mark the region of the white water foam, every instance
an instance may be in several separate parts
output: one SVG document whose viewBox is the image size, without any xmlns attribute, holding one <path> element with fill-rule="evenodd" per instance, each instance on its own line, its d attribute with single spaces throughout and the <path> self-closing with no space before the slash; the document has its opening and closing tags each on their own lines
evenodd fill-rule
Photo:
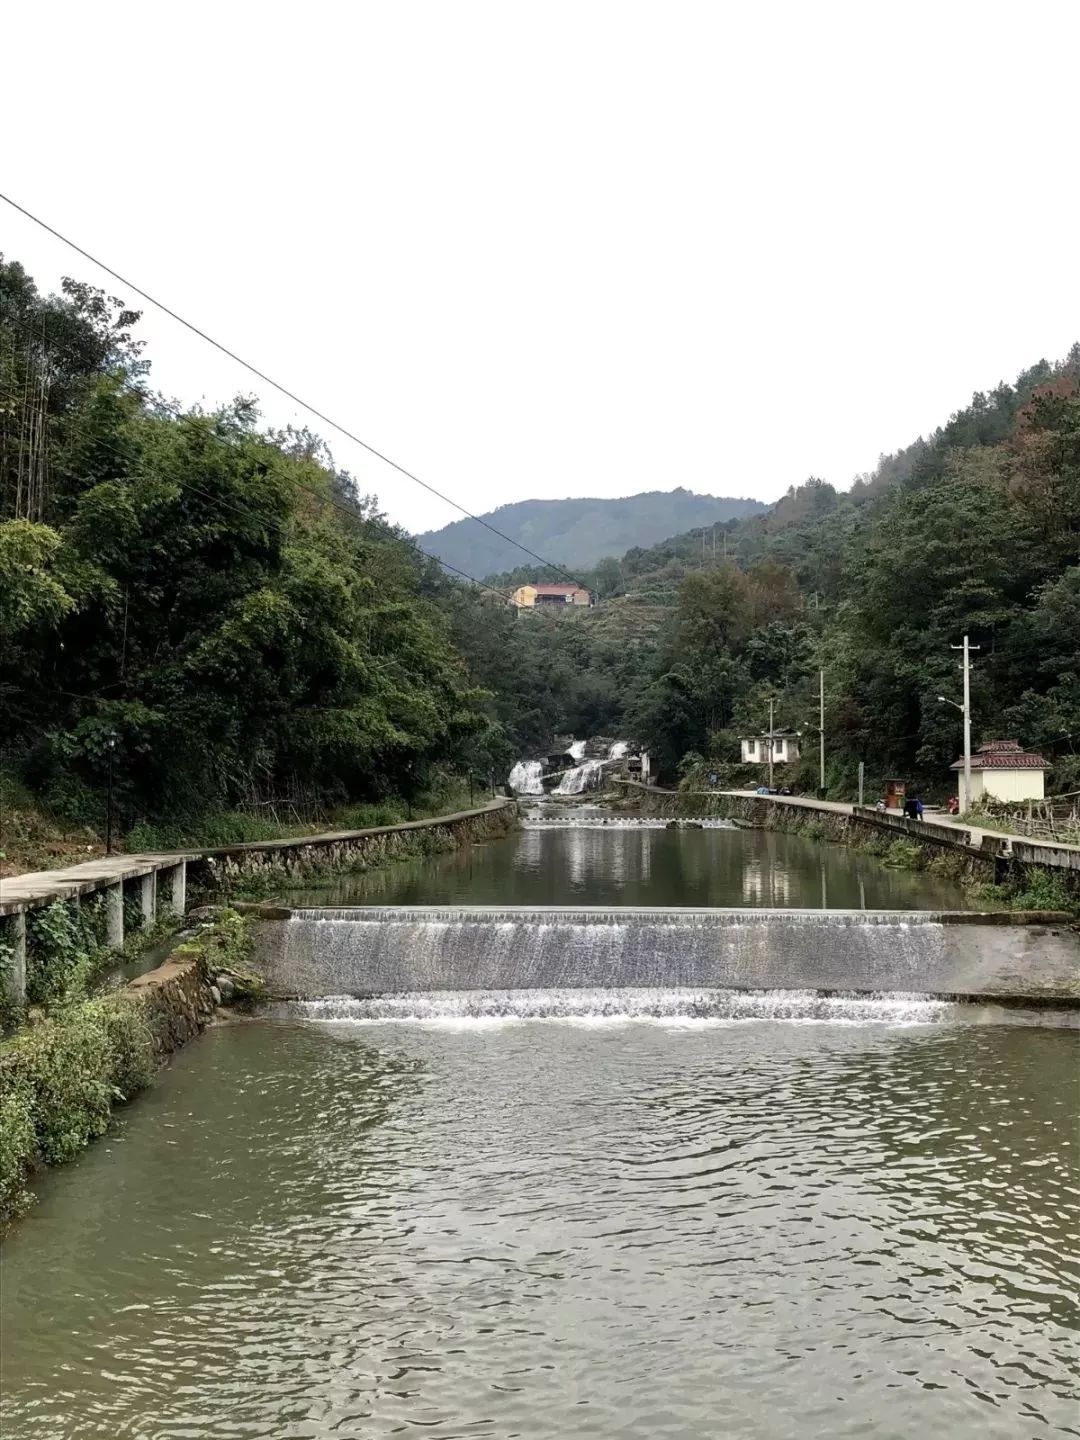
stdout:
<svg viewBox="0 0 1080 1440">
<path fill-rule="evenodd" d="M 563 815 L 533 815 L 523 818 L 522 827 L 528 829 L 602 829 L 657 830 L 666 829 L 674 823 L 667 819 L 651 817 L 630 817 L 616 816 L 606 817 L 596 814 L 585 816 Z M 674 821 L 675 828 L 695 828 L 731 830 L 737 828 L 729 821 L 721 819 L 702 819 L 690 825 Z"/>
<path fill-rule="evenodd" d="M 557 795 L 576 795 L 598 787 L 600 782 L 604 761 L 592 759 L 583 761 L 583 763 L 565 773 L 553 793 Z"/>
<path fill-rule="evenodd" d="M 543 794 L 542 777 L 542 762 L 538 760 L 518 761 L 513 767 L 508 778 L 509 787 L 516 793 L 521 794 L 539 795 Z"/>
<path fill-rule="evenodd" d="M 744 991 L 731 989 L 579 989 L 402 992 L 362 998 L 338 996 L 306 1001 L 281 1002 L 269 1008 L 271 1017 L 340 1024 L 402 1023 L 452 1025 L 553 1021 L 594 1024 L 659 1023 L 673 1025 L 731 1024 L 737 1021 L 905 1026 L 950 1023 L 1069 1024 L 1066 1012 L 1028 1011 L 995 1005 L 962 1004 L 917 993 L 856 993 L 830 994 L 807 990 Z"/>
</svg>

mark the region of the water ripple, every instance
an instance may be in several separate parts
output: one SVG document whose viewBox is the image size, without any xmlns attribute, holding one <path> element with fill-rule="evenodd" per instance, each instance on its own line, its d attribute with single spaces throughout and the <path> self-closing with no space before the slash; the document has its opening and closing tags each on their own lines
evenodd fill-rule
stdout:
<svg viewBox="0 0 1080 1440">
<path fill-rule="evenodd" d="M 218 1030 L 180 1056 L 161 1086 L 129 1111 L 124 1125 L 70 1170 L 44 1178 L 38 1210 L 7 1242 L 4 1269 L 4 1438 L 383 1437 L 604 1437 L 908 1437 L 930 1427 L 953 1438 L 1079 1434 L 1075 1035 L 1059 1028 L 935 1025 L 575 1023 L 314 1025 L 293 1019 Z"/>
</svg>

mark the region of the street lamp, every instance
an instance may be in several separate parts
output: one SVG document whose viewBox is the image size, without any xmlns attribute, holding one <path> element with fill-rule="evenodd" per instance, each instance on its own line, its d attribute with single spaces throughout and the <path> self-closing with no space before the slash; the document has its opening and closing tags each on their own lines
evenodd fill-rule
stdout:
<svg viewBox="0 0 1080 1440">
<path fill-rule="evenodd" d="M 960 711 L 964 719 L 964 777 L 962 810 L 967 811 L 970 805 L 970 787 L 971 783 L 970 758 L 970 713 L 968 703 L 963 704 L 940 694 L 937 698 L 940 703 L 947 703 Z"/>
<path fill-rule="evenodd" d="M 115 731 L 110 731 L 107 738 L 107 753 L 108 759 L 107 782 L 107 813 L 106 836 L 106 854 L 110 855 L 112 851 L 113 795 L 113 767 L 115 750 L 118 736 Z"/>
</svg>

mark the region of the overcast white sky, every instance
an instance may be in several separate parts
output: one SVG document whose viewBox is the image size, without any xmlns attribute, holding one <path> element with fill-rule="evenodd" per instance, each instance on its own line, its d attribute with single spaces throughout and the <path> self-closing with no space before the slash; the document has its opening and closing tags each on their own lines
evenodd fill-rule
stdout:
<svg viewBox="0 0 1080 1440">
<path fill-rule="evenodd" d="M 1080 185 L 1076 176 L 1080 7 L 1077 1 L 877 4 L 533 3 L 318 3 L 63 4 L 41 0 L 5 14 L 0 189 L 475 512 L 520 498 L 623 494 L 674 486 L 770 500 L 812 473 L 842 485 L 985 389 L 1042 356 L 1060 358 L 1080 333 Z M 258 387 L 236 367 L 147 306 L 143 327 L 157 387 L 186 401 L 217 402 Z M 335 454 L 395 519 L 414 529 L 440 526 L 457 513 L 331 434 Z M 2 204 L 0 247 L 51 290 L 65 272 L 118 288 Z M 263 408 L 275 423 L 305 418 L 270 392 Z"/>
</svg>

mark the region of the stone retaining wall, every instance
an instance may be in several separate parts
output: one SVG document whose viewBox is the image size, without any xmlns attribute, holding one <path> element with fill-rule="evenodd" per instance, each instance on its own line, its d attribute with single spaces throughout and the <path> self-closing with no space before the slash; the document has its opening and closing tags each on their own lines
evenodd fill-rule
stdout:
<svg viewBox="0 0 1080 1440">
<path fill-rule="evenodd" d="M 1013 883 L 1022 890 L 1035 873 L 1052 876 L 1074 900 L 1080 900 L 1080 848 L 1037 844 L 1018 837 L 983 836 L 980 846 L 974 847 L 970 830 L 929 820 L 913 821 L 898 814 L 854 806 L 851 812 L 834 809 L 807 799 L 706 792 L 679 792 L 660 790 L 633 782 L 623 782 L 625 806 L 643 814 L 688 818 L 719 817 L 757 828 L 778 830 L 841 843 L 876 846 L 899 840 L 919 847 L 931 868 L 963 883 Z"/>
<path fill-rule="evenodd" d="M 999 876 L 998 847 L 974 848 L 969 832 L 865 809 L 849 813 L 816 806 L 811 803 L 789 804 L 775 797 L 699 792 L 680 793 L 633 786 L 627 799 L 640 813 L 686 818 L 716 817 L 757 828 L 800 834 L 812 839 L 887 849 L 897 839 L 921 848 L 932 867 L 962 882 L 994 882 Z"/>
<path fill-rule="evenodd" d="M 144 1007 L 159 1058 L 165 1058 L 199 1034 L 214 1016 L 215 1007 L 204 951 L 195 943 L 180 946 L 161 966 L 138 977 L 118 993 L 118 998 Z"/>
<path fill-rule="evenodd" d="M 239 889 L 265 892 L 276 885 L 300 883 L 324 875 L 372 868 L 392 861 L 455 849 L 462 845 L 504 834 L 517 824 L 517 806 L 513 800 L 499 799 L 479 809 L 395 825 L 345 832 L 333 832 L 290 840 L 257 842 L 207 851 L 188 865 L 189 884 L 204 894 L 226 894 Z"/>
</svg>

